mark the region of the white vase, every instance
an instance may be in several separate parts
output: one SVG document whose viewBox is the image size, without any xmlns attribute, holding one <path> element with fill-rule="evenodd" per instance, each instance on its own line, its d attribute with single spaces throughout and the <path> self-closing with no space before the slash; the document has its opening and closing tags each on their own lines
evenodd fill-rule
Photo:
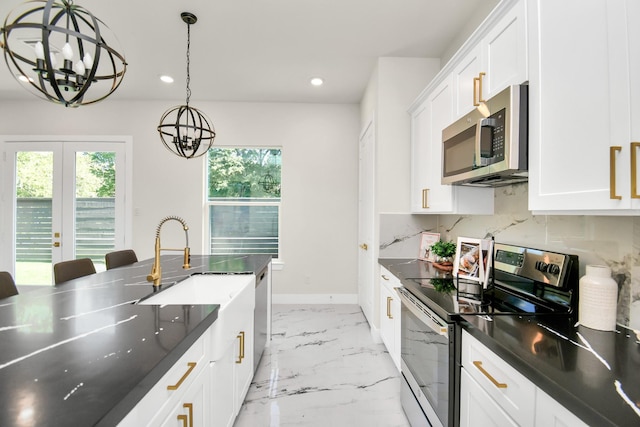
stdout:
<svg viewBox="0 0 640 427">
<path fill-rule="evenodd" d="M 579 285 L 579 293 L 578 318 L 580 325 L 596 330 L 607 331 L 616 331 L 616 325 L 618 288 L 616 281 L 611 276 L 611 268 L 600 265 L 586 265 L 586 274 L 580 278 Z"/>
</svg>

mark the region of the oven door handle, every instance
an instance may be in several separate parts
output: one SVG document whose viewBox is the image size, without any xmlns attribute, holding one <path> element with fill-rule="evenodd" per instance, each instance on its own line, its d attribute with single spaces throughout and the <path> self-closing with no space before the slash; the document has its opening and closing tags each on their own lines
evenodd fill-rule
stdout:
<svg viewBox="0 0 640 427">
<path fill-rule="evenodd" d="M 427 307 L 420 303 L 412 301 L 409 296 L 411 294 L 406 290 L 398 287 L 397 291 L 404 306 L 410 311 L 423 323 L 427 326 L 434 332 L 442 336 L 448 337 L 449 333 L 448 326 L 443 322 L 437 321 L 438 317 L 430 311 Z"/>
</svg>

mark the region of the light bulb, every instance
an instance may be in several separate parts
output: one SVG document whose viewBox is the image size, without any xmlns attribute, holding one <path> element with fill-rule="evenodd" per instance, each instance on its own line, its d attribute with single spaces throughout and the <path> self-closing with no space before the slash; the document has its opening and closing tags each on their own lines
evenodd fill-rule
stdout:
<svg viewBox="0 0 640 427">
<path fill-rule="evenodd" d="M 73 58 L 73 51 L 69 43 L 66 43 L 63 48 L 62 51 L 62 52 L 64 59 L 68 60 L 72 60 Z"/>
<path fill-rule="evenodd" d="M 88 52 L 84 54 L 83 62 L 85 69 L 91 69 L 93 64 L 93 60 L 90 54 Z"/>
<path fill-rule="evenodd" d="M 35 45 L 35 54 L 37 59 L 44 60 L 45 56 L 44 55 L 44 48 L 42 42 L 38 41 Z"/>
<path fill-rule="evenodd" d="M 85 71 L 85 67 L 82 61 L 78 60 L 75 64 L 74 67 L 74 71 L 79 75 L 84 75 Z"/>
</svg>

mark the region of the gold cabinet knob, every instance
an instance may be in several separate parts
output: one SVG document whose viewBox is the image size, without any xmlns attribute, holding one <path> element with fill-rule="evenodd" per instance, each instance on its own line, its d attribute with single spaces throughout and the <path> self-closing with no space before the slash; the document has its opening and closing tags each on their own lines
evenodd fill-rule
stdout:
<svg viewBox="0 0 640 427">
<path fill-rule="evenodd" d="M 53 247 L 60 247 L 60 242 L 54 242 L 53 245 Z"/>
<path fill-rule="evenodd" d="M 362 243 L 364 244 L 359 245 L 360 248 L 364 250 L 368 250 L 368 245 L 366 243 Z"/>
</svg>

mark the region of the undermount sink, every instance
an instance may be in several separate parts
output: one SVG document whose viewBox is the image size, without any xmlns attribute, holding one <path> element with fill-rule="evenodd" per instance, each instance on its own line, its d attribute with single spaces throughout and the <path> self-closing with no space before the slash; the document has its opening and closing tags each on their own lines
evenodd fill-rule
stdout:
<svg viewBox="0 0 640 427">
<path fill-rule="evenodd" d="M 240 329 L 248 313 L 252 314 L 255 306 L 255 274 L 208 274 L 195 274 L 176 284 L 137 302 L 141 305 L 183 305 L 216 304 L 220 305 L 217 319 L 214 323 L 211 334 L 213 346 L 212 362 L 223 356 L 223 350 L 227 348 L 230 342 L 234 340 L 235 333 L 229 335 L 229 331 L 235 331 Z"/>
</svg>

